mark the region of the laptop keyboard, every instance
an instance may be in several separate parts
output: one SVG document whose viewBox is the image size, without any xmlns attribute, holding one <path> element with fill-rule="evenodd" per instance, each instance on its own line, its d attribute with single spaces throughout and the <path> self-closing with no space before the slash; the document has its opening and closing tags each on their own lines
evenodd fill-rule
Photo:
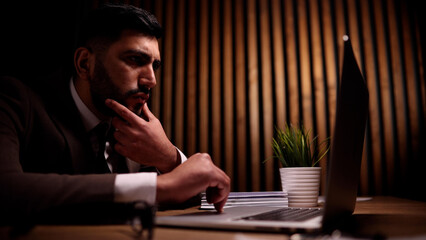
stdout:
<svg viewBox="0 0 426 240">
<path fill-rule="evenodd" d="M 303 221 L 317 216 L 321 216 L 323 210 L 319 208 L 281 208 L 283 209 L 279 209 L 251 216 L 242 218 L 242 219 L 247 220 L 254 220 L 259 221 L 257 220 L 279 221 Z"/>
</svg>

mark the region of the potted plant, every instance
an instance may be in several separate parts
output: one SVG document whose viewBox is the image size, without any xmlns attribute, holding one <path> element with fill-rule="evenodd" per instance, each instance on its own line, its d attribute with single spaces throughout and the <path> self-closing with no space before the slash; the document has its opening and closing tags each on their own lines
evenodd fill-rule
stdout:
<svg viewBox="0 0 426 240">
<path fill-rule="evenodd" d="M 319 143 L 317 136 L 310 138 L 310 130 L 306 131 L 304 127 L 296 127 L 292 125 L 288 126 L 286 123 L 284 130 L 276 128 L 275 135 L 272 142 L 273 154 L 273 158 L 279 159 L 281 166 L 280 173 L 283 191 L 287 192 L 290 207 L 313 207 L 317 206 L 320 182 L 321 167 L 318 167 L 318 163 L 327 153 L 329 149 L 328 138 Z"/>
</svg>

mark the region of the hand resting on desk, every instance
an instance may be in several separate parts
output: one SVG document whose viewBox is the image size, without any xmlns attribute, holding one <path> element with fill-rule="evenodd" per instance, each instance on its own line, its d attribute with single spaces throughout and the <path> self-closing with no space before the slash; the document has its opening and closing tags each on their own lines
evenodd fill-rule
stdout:
<svg viewBox="0 0 426 240">
<path fill-rule="evenodd" d="M 185 162 L 170 172 L 157 177 L 157 202 L 160 204 L 181 203 L 201 192 L 206 190 L 207 199 L 209 203 L 213 203 L 218 212 L 222 212 L 224 206 L 227 200 L 230 190 L 230 178 L 220 169 L 215 166 L 208 154 L 201 154 L 199 153 L 192 156 Z"/>
</svg>

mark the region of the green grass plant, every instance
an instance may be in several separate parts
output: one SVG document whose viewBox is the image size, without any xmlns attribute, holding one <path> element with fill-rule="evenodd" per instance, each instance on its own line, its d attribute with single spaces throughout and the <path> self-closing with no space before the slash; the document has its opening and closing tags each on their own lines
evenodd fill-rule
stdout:
<svg viewBox="0 0 426 240">
<path fill-rule="evenodd" d="M 310 136 L 311 130 L 306 131 L 304 127 L 294 127 L 296 126 L 286 124 L 284 130 L 277 127 L 275 129 L 275 136 L 272 141 L 273 153 L 273 157 L 279 160 L 283 167 L 312 167 L 317 166 L 318 162 L 326 155 L 329 150 L 329 138 L 328 138 L 318 144 L 318 136 L 316 136 L 310 141 Z"/>
</svg>

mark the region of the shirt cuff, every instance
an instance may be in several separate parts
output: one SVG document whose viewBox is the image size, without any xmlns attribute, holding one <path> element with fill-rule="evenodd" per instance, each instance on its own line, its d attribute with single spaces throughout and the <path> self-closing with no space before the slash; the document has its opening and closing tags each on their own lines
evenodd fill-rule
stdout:
<svg viewBox="0 0 426 240">
<path fill-rule="evenodd" d="M 187 157 L 177 148 L 176 148 L 178 151 L 180 155 L 181 159 L 181 163 L 184 163 L 187 159 Z"/>
<path fill-rule="evenodd" d="M 114 190 L 114 201 L 123 203 L 124 202 L 144 201 L 148 204 L 153 205 L 155 204 L 156 196 L 156 189 L 157 173 L 145 172 L 141 173 L 117 174 L 115 181 Z"/>
</svg>

